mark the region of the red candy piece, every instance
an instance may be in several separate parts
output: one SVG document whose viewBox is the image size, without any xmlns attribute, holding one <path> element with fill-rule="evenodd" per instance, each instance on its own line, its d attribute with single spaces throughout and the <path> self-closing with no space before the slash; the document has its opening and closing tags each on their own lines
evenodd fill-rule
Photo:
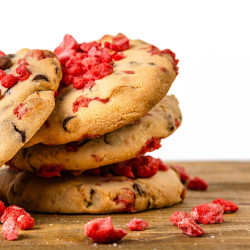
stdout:
<svg viewBox="0 0 250 250">
<path fill-rule="evenodd" d="M 72 77 L 74 76 L 68 75 L 64 75 L 62 78 L 62 84 L 63 82 L 66 86 L 70 86 L 68 85 L 72 84 L 74 78 Z"/>
<path fill-rule="evenodd" d="M 187 183 L 187 187 L 188 189 L 201 190 L 205 190 L 203 191 L 207 190 L 208 186 L 208 183 L 204 180 L 198 177 L 194 177 L 193 179 L 189 180 L 188 185 Z"/>
<path fill-rule="evenodd" d="M 172 57 L 173 63 L 173 67 L 176 73 L 177 75 L 178 73 L 179 67 L 177 66 L 179 62 L 179 61 L 176 57 L 175 53 L 168 49 L 162 50 L 162 51 L 158 49 L 158 48 L 153 45 L 151 45 L 150 48 L 149 52 L 151 52 L 151 55 L 157 55 L 162 56 L 164 54 L 168 54 Z"/>
<path fill-rule="evenodd" d="M 17 226 L 15 220 L 11 219 L 13 218 L 8 218 L 10 219 L 7 219 L 4 223 L 2 227 L 2 234 L 5 240 L 6 239 L 10 241 L 18 239 L 18 233 Z"/>
<path fill-rule="evenodd" d="M 95 85 L 95 82 L 90 80 L 91 79 L 88 79 L 83 76 L 84 77 L 74 77 L 73 80 L 72 84 L 74 88 L 78 89 L 82 89 L 82 88 L 86 87 L 90 88 Z"/>
<path fill-rule="evenodd" d="M 187 213 L 188 212 L 177 211 L 173 213 L 169 218 L 170 222 L 175 225 L 178 226 L 178 223 L 182 221 L 182 219 L 187 218 L 189 217 Z"/>
<path fill-rule="evenodd" d="M 92 220 L 85 225 L 85 233 L 87 237 L 91 238 L 94 242 L 103 243 L 110 243 L 118 241 L 122 239 L 127 233 L 124 229 L 120 228 L 114 228 L 111 217 L 107 217 L 105 218 L 100 218 Z"/>
<path fill-rule="evenodd" d="M 0 218 L 2 216 L 6 208 L 3 202 L 1 200 L 0 202 Z"/>
<path fill-rule="evenodd" d="M 135 177 L 132 171 L 131 166 L 127 165 L 124 163 L 119 163 L 121 164 L 117 164 L 112 170 L 112 172 L 114 175 L 121 176 L 125 176 L 129 178 L 134 179 Z"/>
<path fill-rule="evenodd" d="M 30 110 L 29 108 L 25 107 L 25 105 L 26 104 L 22 103 L 14 109 L 14 114 L 19 118 L 17 119 L 21 120 L 23 116 L 29 112 Z"/>
<path fill-rule="evenodd" d="M 22 230 L 29 230 L 33 228 L 35 223 L 34 219 L 28 214 L 24 215 L 22 215 L 18 217 L 17 222 L 17 226 Z"/>
<path fill-rule="evenodd" d="M 120 60 L 126 57 L 125 56 L 122 52 L 120 53 L 114 53 L 112 56 L 112 58 L 116 61 Z"/>
<path fill-rule="evenodd" d="M 100 64 L 100 59 L 99 59 L 95 57 L 88 57 L 84 58 L 81 62 L 81 64 L 88 70 L 89 70 L 93 67 L 99 64 Z"/>
<path fill-rule="evenodd" d="M 122 203 L 123 205 L 123 206 L 120 211 L 122 212 L 125 211 L 130 212 L 134 212 L 138 211 L 134 208 L 135 198 L 135 196 L 133 192 L 127 188 L 121 188 L 124 189 L 124 192 L 119 194 L 114 200 L 115 203 L 118 204 Z"/>
<path fill-rule="evenodd" d="M 5 75 L 1 80 L 1 82 L 2 86 L 6 88 L 10 88 L 14 86 L 18 81 L 18 78 L 11 74 L 7 75 Z"/>
<path fill-rule="evenodd" d="M 57 55 L 59 55 L 66 51 L 73 50 L 77 50 L 78 48 L 78 43 L 76 41 L 71 35 L 67 34 L 64 37 L 64 39 L 62 43 L 54 50 L 54 53 Z"/>
<path fill-rule="evenodd" d="M 79 45 L 80 49 L 85 52 L 87 52 L 93 47 L 98 48 L 102 45 L 101 44 L 94 41 L 94 42 L 85 43 L 85 42 Z"/>
<path fill-rule="evenodd" d="M 181 182 L 185 183 L 190 177 L 187 173 L 184 167 L 177 165 L 171 166 L 173 168 L 179 173 L 181 180 Z"/>
<path fill-rule="evenodd" d="M 66 150 L 69 152 L 77 152 L 79 148 L 78 147 L 77 142 L 69 142 L 71 143 L 67 143 L 65 146 Z"/>
<path fill-rule="evenodd" d="M 11 218 L 16 222 L 19 216 L 24 215 L 29 215 L 23 208 L 13 205 L 8 207 L 7 207 L 4 212 L 2 216 L 1 217 L 1 223 L 4 223 L 7 219 Z"/>
<path fill-rule="evenodd" d="M 6 54 L 2 51 L 0 51 L 0 56 L 5 56 Z"/>
<path fill-rule="evenodd" d="M 232 201 L 227 200 L 219 198 L 217 199 L 215 199 L 212 203 L 218 204 L 222 206 L 224 210 L 225 213 L 229 213 L 236 212 L 239 208 L 237 204 Z"/>
<path fill-rule="evenodd" d="M 1 69 L 0 70 L 0 81 L 5 75 L 6 77 L 6 73 Z"/>
<path fill-rule="evenodd" d="M 156 174 L 157 170 L 158 172 L 159 166 L 163 163 L 158 159 L 156 159 L 150 156 L 140 156 L 142 157 L 135 158 L 122 162 L 111 165 L 113 170 L 113 172 L 112 173 L 120 175 L 121 174 L 122 175 L 129 172 L 129 176 L 125 175 L 126 176 L 130 178 L 134 175 L 135 178 L 149 178 Z M 130 167 L 132 171 L 133 175 L 128 171 L 124 170 L 123 173 L 120 169 L 123 167 L 127 167 L 126 168 Z M 114 169 L 118 168 L 117 169 L 117 170 Z"/>
<path fill-rule="evenodd" d="M 168 166 L 163 163 L 160 159 L 156 159 L 150 156 L 142 156 L 140 157 L 125 161 L 106 166 L 94 169 L 96 170 L 99 169 L 98 175 L 105 176 L 109 174 L 117 176 L 124 176 L 132 179 L 137 178 L 149 178 L 156 174 L 158 170 L 164 171 L 168 171 Z M 88 174 L 92 175 L 92 170 L 89 170 L 84 172 L 84 174 Z"/>
<path fill-rule="evenodd" d="M 119 60 L 125 57 L 123 53 L 115 53 L 112 55 L 108 49 L 101 46 L 101 43 L 96 42 L 84 43 L 78 45 L 75 39 L 71 35 L 66 35 L 63 42 L 56 48 L 54 52 L 58 57 L 62 66 L 66 66 L 63 69 L 63 76 L 62 83 L 68 87 L 71 83 L 74 88 L 78 89 L 87 88 L 92 88 L 95 84 L 94 80 L 99 80 L 113 72 L 112 60 Z M 127 47 L 129 48 L 129 40 L 123 35 L 119 35 L 113 39 L 114 44 L 112 44 L 115 48 L 124 49 Z"/>
<path fill-rule="evenodd" d="M 135 158 L 135 162 L 133 166 L 133 170 L 135 177 L 148 178 L 153 177 L 151 176 L 155 175 L 159 168 L 159 161 L 149 156 L 145 157 Z"/>
<path fill-rule="evenodd" d="M 148 229 L 148 223 L 144 220 L 136 218 L 133 219 L 128 223 L 125 225 L 132 231 L 142 231 L 146 229 L 147 227 Z"/>
<path fill-rule="evenodd" d="M 69 50 L 67 50 L 63 52 L 62 53 L 57 55 L 58 58 L 62 66 L 64 66 L 67 61 L 72 57 L 76 55 L 76 51 L 71 49 Z"/>
<path fill-rule="evenodd" d="M 60 173 L 61 171 L 64 167 L 64 165 L 60 164 L 52 164 L 48 165 L 42 165 L 37 173 L 38 176 L 47 177 L 51 177 L 60 176 Z"/>
<path fill-rule="evenodd" d="M 209 204 L 205 203 L 203 204 L 202 204 L 193 208 L 189 216 L 193 219 L 199 223 L 204 224 L 210 224 L 221 223 L 224 221 L 223 216 L 224 210 L 222 206 L 218 204 L 212 203 Z"/>
<path fill-rule="evenodd" d="M 106 76 L 112 73 L 113 72 L 113 68 L 111 64 L 109 63 L 103 63 L 98 65 L 97 65 L 91 68 L 91 70 L 89 72 L 96 80 L 101 79 Z"/>
<path fill-rule="evenodd" d="M 159 170 L 164 171 L 166 171 L 170 168 L 165 164 L 159 159 L 158 158 L 159 162 Z"/>
<path fill-rule="evenodd" d="M 20 64 L 16 69 L 16 73 L 20 76 L 18 76 L 18 80 L 22 82 L 23 81 L 28 79 L 31 74 L 28 70 L 27 67 L 28 63 L 24 63 Z"/>
<path fill-rule="evenodd" d="M 113 50 L 119 52 L 119 51 L 123 51 L 126 50 L 130 48 L 129 39 L 125 36 L 123 34 L 119 33 L 117 36 L 112 39 L 112 43 L 106 42 L 104 44 L 105 47 Z"/>
<path fill-rule="evenodd" d="M 135 74 L 135 72 L 133 71 L 121 71 L 127 74 Z"/>
<path fill-rule="evenodd" d="M 80 96 L 74 101 L 73 106 L 73 111 L 74 113 L 78 111 L 79 107 L 88 107 L 89 103 L 94 100 L 99 101 L 105 104 L 106 103 L 110 100 L 108 99 L 102 99 L 98 97 L 92 98 L 94 99 L 88 98 L 83 97 L 85 96 Z"/>
<path fill-rule="evenodd" d="M 138 153 L 138 157 L 139 156 L 146 154 L 147 152 L 151 152 L 155 150 L 160 148 L 161 146 L 160 141 L 161 143 L 161 139 L 159 138 L 154 137 L 148 140 L 147 141 L 143 147 L 142 147 Z"/>
<path fill-rule="evenodd" d="M 175 126 L 178 128 L 180 125 L 180 121 L 177 119 L 175 119 Z"/>
<path fill-rule="evenodd" d="M 204 230 L 191 219 L 189 218 L 184 218 L 178 223 L 178 227 L 181 229 L 184 234 L 194 237 L 196 237 L 200 236 L 205 235 L 205 234 Z"/>
</svg>

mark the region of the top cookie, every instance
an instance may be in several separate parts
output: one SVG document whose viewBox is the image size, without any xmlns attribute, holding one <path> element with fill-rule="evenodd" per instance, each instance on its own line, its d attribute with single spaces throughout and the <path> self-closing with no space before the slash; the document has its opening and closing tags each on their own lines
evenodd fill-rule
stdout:
<svg viewBox="0 0 250 250">
<path fill-rule="evenodd" d="M 0 137 L 0 166 L 10 159 L 38 130 L 46 120 L 55 106 L 54 93 L 57 89 L 62 76 L 60 64 L 57 58 L 52 52 L 44 50 L 34 50 L 22 49 L 15 54 L 6 56 L 0 51 Z"/>
<path fill-rule="evenodd" d="M 161 51 L 152 45 L 139 40 L 128 40 L 124 35 L 120 34 L 116 37 L 106 36 L 97 42 L 78 44 L 71 36 L 66 35 L 63 43 L 54 51 L 58 56 L 63 68 L 64 75 L 58 97 L 56 99 L 56 105 L 54 110 L 44 125 L 26 146 L 30 146 L 34 144 L 41 143 L 51 145 L 65 144 L 72 141 L 77 141 L 86 138 L 91 138 L 98 137 L 112 131 L 131 123 L 143 116 L 165 96 L 177 74 L 177 62 L 174 53 L 169 50 Z"/>
</svg>

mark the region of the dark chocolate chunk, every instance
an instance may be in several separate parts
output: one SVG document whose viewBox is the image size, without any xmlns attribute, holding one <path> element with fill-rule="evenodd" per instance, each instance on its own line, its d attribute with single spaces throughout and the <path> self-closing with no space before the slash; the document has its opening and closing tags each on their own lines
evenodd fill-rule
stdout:
<svg viewBox="0 0 250 250">
<path fill-rule="evenodd" d="M 15 54 L 7 54 L 8 57 L 11 58 L 15 57 Z"/>
<path fill-rule="evenodd" d="M 66 132 L 69 132 L 67 128 L 68 127 L 66 127 L 68 122 L 76 116 L 69 116 L 65 118 L 63 122 L 63 127 Z"/>
<path fill-rule="evenodd" d="M 138 62 L 134 61 L 130 61 L 129 64 L 138 64 Z"/>
<path fill-rule="evenodd" d="M 0 56 L 0 69 L 4 70 L 10 68 L 12 65 L 12 59 L 11 61 L 10 57 L 6 56 Z"/>
<path fill-rule="evenodd" d="M 174 130 L 174 126 L 171 126 L 169 129 L 170 132 Z"/>
<path fill-rule="evenodd" d="M 155 65 L 155 63 L 151 62 L 147 64 L 151 65 Z"/>
<path fill-rule="evenodd" d="M 91 200 L 93 196 L 94 195 L 95 191 L 92 187 L 90 192 L 90 196 Z"/>
<path fill-rule="evenodd" d="M 104 142 L 109 145 L 110 144 L 107 140 L 107 138 L 106 138 L 108 134 L 105 134 L 104 137 Z"/>
<path fill-rule="evenodd" d="M 87 209 L 90 205 L 92 205 L 92 203 L 86 200 L 84 200 L 84 203 Z"/>
<path fill-rule="evenodd" d="M 137 191 L 140 196 L 141 196 L 145 194 L 140 185 L 136 183 L 134 183 L 133 186 L 133 188 Z"/>
<path fill-rule="evenodd" d="M 56 74 L 58 74 L 59 68 L 60 67 L 56 67 L 55 70 Z"/>
<path fill-rule="evenodd" d="M 92 139 L 86 138 L 85 139 L 78 141 L 77 142 L 77 146 L 80 147 L 86 144 L 87 142 L 92 141 Z"/>
<path fill-rule="evenodd" d="M 6 94 L 10 95 L 11 93 L 11 89 L 12 91 L 13 86 L 9 88 L 4 92 L 4 96 Z"/>
<path fill-rule="evenodd" d="M 151 204 L 150 200 L 148 200 L 147 209 L 149 209 Z"/>
<path fill-rule="evenodd" d="M 26 140 L 26 132 L 18 129 L 15 124 L 13 124 L 14 130 L 20 134 L 22 139 L 22 143 L 24 143 Z"/>
<path fill-rule="evenodd" d="M 43 80 L 47 81 L 48 82 L 49 81 L 47 77 L 44 75 L 36 75 L 33 79 L 32 81 Z"/>
</svg>

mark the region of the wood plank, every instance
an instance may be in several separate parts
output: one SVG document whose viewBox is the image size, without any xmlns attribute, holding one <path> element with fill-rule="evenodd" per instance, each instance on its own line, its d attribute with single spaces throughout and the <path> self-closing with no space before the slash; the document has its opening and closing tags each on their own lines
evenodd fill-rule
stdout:
<svg viewBox="0 0 250 250">
<path fill-rule="evenodd" d="M 149 222 L 150 228 L 142 232 L 131 232 L 120 242 L 116 244 L 101 245 L 95 244 L 85 237 L 83 230 L 85 222 L 101 216 L 85 215 L 57 215 L 33 214 L 36 221 L 36 225 L 34 229 L 30 231 L 20 231 L 20 236 L 17 241 L 9 242 L 0 238 L 0 249 L 63 249 L 67 248 L 74 249 L 109 249 L 113 248 L 124 249 L 170 249 L 174 248 L 183 249 L 250 249 L 250 162 L 187 162 L 179 164 L 184 165 L 192 176 L 198 176 L 207 180 L 209 184 L 209 188 L 207 192 L 195 191 L 188 191 L 187 196 L 184 202 L 173 207 L 164 209 L 150 211 L 134 214 L 113 214 L 112 218 L 115 226 L 126 228 L 125 224 L 134 217 L 142 218 Z M 175 210 L 188 211 L 195 206 L 205 202 L 209 202 L 219 197 L 235 201 L 240 207 L 238 214 L 226 214 L 224 217 L 225 221 L 223 224 L 207 225 L 202 226 L 206 233 L 205 237 L 194 238 L 183 235 L 178 228 L 170 224 L 168 218 Z"/>
</svg>

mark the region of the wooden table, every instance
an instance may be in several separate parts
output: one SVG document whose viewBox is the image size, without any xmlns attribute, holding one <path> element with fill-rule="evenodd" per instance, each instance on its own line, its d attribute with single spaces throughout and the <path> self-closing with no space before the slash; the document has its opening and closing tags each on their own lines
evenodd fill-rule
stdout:
<svg viewBox="0 0 250 250">
<path fill-rule="evenodd" d="M 101 216 L 85 215 L 55 215 L 33 214 L 36 221 L 36 225 L 34 229 L 30 231 L 20 231 L 20 236 L 17 241 L 9 242 L 0 237 L 0 249 L 64 249 L 68 248 L 73 249 L 110 249 L 114 248 L 121 249 L 205 249 L 250 249 L 250 162 L 184 162 L 180 163 L 186 167 L 190 175 L 202 177 L 208 181 L 209 185 L 208 191 L 188 191 L 187 196 L 184 202 L 173 207 L 165 209 L 154 210 L 136 214 L 118 214 L 112 215 L 114 225 L 125 228 L 125 224 L 132 218 L 137 217 L 145 219 L 149 224 L 149 228 L 142 232 L 130 232 L 121 242 L 106 245 L 102 244 L 95 244 L 84 236 L 83 228 L 85 223 L 90 220 Z M 224 215 L 225 222 L 223 224 L 205 225 L 202 226 L 206 233 L 205 237 L 193 238 L 182 234 L 180 230 L 175 226 L 171 225 L 168 219 L 171 214 L 176 210 L 189 211 L 195 206 L 205 202 L 210 202 L 214 199 L 219 197 L 235 201 L 240 208 L 237 214 L 228 214 Z"/>
</svg>

